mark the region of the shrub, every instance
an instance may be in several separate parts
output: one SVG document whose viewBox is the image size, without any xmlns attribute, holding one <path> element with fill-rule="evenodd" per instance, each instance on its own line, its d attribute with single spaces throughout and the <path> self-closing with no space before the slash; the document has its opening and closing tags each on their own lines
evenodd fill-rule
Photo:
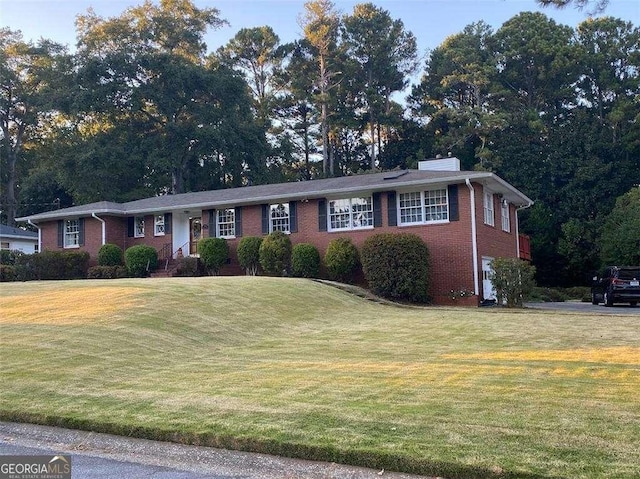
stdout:
<svg viewBox="0 0 640 479">
<path fill-rule="evenodd" d="M 429 252 L 426 244 L 417 235 L 404 233 L 400 234 L 383 233 L 371 236 L 365 240 L 362 249 L 362 261 L 364 273 L 371 289 L 374 293 L 387 298 L 417 302 L 424 302 L 428 301 L 429 271 Z"/>
<path fill-rule="evenodd" d="M 157 252 L 153 247 L 146 245 L 136 245 L 129 248 L 125 251 L 125 262 L 129 275 L 133 277 L 146 277 L 150 271 L 154 271 L 157 267 Z"/>
<path fill-rule="evenodd" d="M 219 273 L 220 269 L 228 260 L 228 246 L 226 240 L 221 238 L 203 238 L 198 244 L 198 250 L 201 259 L 205 267 L 209 274 L 216 275 Z"/>
<path fill-rule="evenodd" d="M 0 264 L 5 265 L 15 265 L 17 258 L 26 254 L 18 250 L 0 250 Z"/>
<path fill-rule="evenodd" d="M 297 277 L 313 278 L 318 277 L 320 266 L 320 256 L 317 248 L 311 244 L 301 243 L 294 246 L 292 250 L 291 262 L 292 274 Z"/>
<path fill-rule="evenodd" d="M 87 277 L 90 279 L 112 279 L 123 278 L 127 277 L 127 269 L 124 265 L 104 266 L 99 266 L 101 265 L 89 268 Z"/>
<path fill-rule="evenodd" d="M 260 247 L 263 240 L 261 237 L 249 236 L 241 239 L 238 245 L 237 252 L 238 261 L 240 265 L 245 271 L 247 275 L 256 275 L 260 264 Z"/>
<path fill-rule="evenodd" d="M 179 260 L 175 276 L 186 277 L 197 277 L 206 275 L 205 268 L 202 261 L 198 258 L 194 257 L 184 257 Z"/>
<path fill-rule="evenodd" d="M 535 268 L 525 261 L 515 258 L 497 258 L 491 261 L 491 269 L 490 278 L 495 289 L 498 303 L 511 307 L 522 307 L 523 301 L 533 292 L 535 285 L 534 276 L 535 272 Z"/>
<path fill-rule="evenodd" d="M 16 268 L 12 265 L 4 264 L 0 264 L 0 282 L 9 282 L 17 280 Z"/>
<path fill-rule="evenodd" d="M 343 282 L 352 282 L 355 273 L 360 264 L 358 251 L 356 247 L 349 238 L 338 238 L 330 241 L 324 256 L 324 263 L 330 279 Z"/>
<path fill-rule="evenodd" d="M 82 279 L 87 278 L 90 255 L 86 252 L 76 252 L 45 251 L 29 255 L 22 255 L 16 259 L 15 270 L 17 279 L 23 281 L 34 280 Z"/>
<path fill-rule="evenodd" d="M 100 249 L 98 253 L 98 266 L 119 266 L 124 264 L 123 252 L 121 248 L 114 244 L 110 244 L 108 243 L 103 245 Z"/>
<path fill-rule="evenodd" d="M 264 271 L 268 274 L 279 276 L 285 276 L 290 266 L 291 254 L 291 242 L 289 236 L 279 230 L 268 235 L 262 242 L 259 249 L 259 253 L 260 263 Z"/>
</svg>

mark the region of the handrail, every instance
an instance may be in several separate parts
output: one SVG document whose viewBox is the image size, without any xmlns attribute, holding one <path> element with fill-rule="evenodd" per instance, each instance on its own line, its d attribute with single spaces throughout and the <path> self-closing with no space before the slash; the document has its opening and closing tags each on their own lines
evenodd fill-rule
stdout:
<svg viewBox="0 0 640 479">
<path fill-rule="evenodd" d="M 191 242 L 189 241 L 185 243 L 177 249 L 170 255 L 166 257 L 165 266 L 165 271 L 169 270 L 168 269 L 169 264 L 170 260 L 174 258 L 177 255 L 178 251 L 182 250 Z M 172 246 L 169 242 L 165 247 L 168 246 Z M 164 247 L 163 246 L 163 251 L 164 249 Z"/>
</svg>

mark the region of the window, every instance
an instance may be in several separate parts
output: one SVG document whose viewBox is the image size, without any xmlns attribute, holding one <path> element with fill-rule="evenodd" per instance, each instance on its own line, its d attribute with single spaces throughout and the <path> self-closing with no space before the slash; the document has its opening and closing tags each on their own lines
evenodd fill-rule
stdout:
<svg viewBox="0 0 640 479">
<path fill-rule="evenodd" d="M 73 220 L 66 220 L 64 226 L 64 247 L 69 248 L 78 247 L 80 244 L 80 223 L 78 219 Z"/>
<path fill-rule="evenodd" d="M 359 229 L 373 227 L 373 204 L 372 197 L 358 197 L 354 198 L 342 199 L 329 201 L 329 231 Z"/>
<path fill-rule="evenodd" d="M 431 223 L 449 221 L 449 205 L 447 188 L 417 192 L 403 193 L 399 194 L 399 208 L 400 224 L 403 225 L 421 223 Z"/>
<path fill-rule="evenodd" d="M 510 232 L 510 223 L 509 208 L 509 204 L 505 201 L 502 201 L 501 204 L 502 230 L 506 232 Z"/>
<path fill-rule="evenodd" d="M 223 238 L 234 238 L 236 234 L 235 229 L 235 209 L 232 208 L 228 209 L 221 209 L 217 210 L 217 232 L 216 236 Z"/>
<path fill-rule="evenodd" d="M 281 231 L 286 233 L 290 233 L 290 207 L 288 203 L 281 204 L 276 204 L 270 205 L 270 232 Z"/>
<path fill-rule="evenodd" d="M 164 214 L 160 215 L 155 215 L 154 218 L 154 235 L 157 236 L 161 236 L 165 235 L 165 218 Z M 144 234 L 144 229 L 143 231 L 143 236 Z"/>
<path fill-rule="evenodd" d="M 484 223 L 491 226 L 495 226 L 494 213 L 494 208 L 493 193 L 489 192 L 485 192 L 483 197 L 484 211 Z"/>
<path fill-rule="evenodd" d="M 138 216 L 140 217 L 135 217 L 134 222 L 134 236 L 137 237 L 144 237 L 145 235 L 145 230 L 144 225 L 145 221 L 143 216 Z"/>
<path fill-rule="evenodd" d="M 8 242 L 1 242 L 0 245 L 0 249 L 7 250 L 10 248 L 10 243 Z"/>
</svg>

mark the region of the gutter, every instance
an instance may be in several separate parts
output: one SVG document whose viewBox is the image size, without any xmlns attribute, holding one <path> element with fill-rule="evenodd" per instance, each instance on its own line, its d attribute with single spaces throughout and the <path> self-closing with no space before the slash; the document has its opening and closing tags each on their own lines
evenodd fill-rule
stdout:
<svg viewBox="0 0 640 479">
<path fill-rule="evenodd" d="M 477 237 L 476 214 L 475 191 L 471 183 L 470 178 L 466 178 L 465 182 L 470 192 L 471 220 L 472 249 L 474 280 L 474 294 L 479 297 L 479 277 L 478 256 Z"/>
<path fill-rule="evenodd" d="M 516 237 L 516 253 L 518 258 L 520 258 L 520 248 L 519 227 L 519 223 L 518 212 L 525 209 L 529 208 L 534 204 L 533 200 L 529 200 L 528 204 L 524 205 L 520 207 L 516 208 L 515 215 Z"/>
<path fill-rule="evenodd" d="M 29 224 L 34 227 L 38 230 L 38 252 L 41 252 L 42 250 L 42 246 L 41 229 L 38 225 L 34 223 L 29 219 L 27 220 L 28 224 Z"/>
<path fill-rule="evenodd" d="M 105 245 L 106 243 L 106 221 L 97 216 L 95 212 L 94 212 L 90 215 L 94 218 L 98 220 L 102 223 L 101 228 L 102 236 L 102 240 L 101 245 Z"/>
</svg>

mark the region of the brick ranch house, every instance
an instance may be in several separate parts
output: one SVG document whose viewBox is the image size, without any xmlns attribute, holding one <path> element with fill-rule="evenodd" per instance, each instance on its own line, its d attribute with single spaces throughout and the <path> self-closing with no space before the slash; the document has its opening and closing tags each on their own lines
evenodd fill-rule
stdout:
<svg viewBox="0 0 640 479">
<path fill-rule="evenodd" d="M 229 244 L 231 261 L 222 274 L 242 274 L 236 259 L 236 248 L 242 236 L 262 236 L 277 230 L 289 233 L 293 244 L 304 242 L 314 244 L 323 256 L 331 239 L 347 236 L 359 247 L 369 235 L 381 232 L 408 232 L 420 236 L 429 247 L 432 276 L 429 293 L 436 304 L 451 304 L 452 291 L 474 292 L 474 296 L 456 300 L 458 304 L 477 305 L 480 300 L 494 298 L 493 287 L 488 279 L 489 263 L 494 257 L 518 257 L 530 260 L 527 239 L 518 233 L 518 210 L 531 206 L 532 202 L 527 196 L 493 173 L 460 170 L 458 158 L 420 162 L 419 170 L 404 170 L 307 181 L 244 187 L 152 197 L 120 204 L 104 201 L 18 218 L 38 228 L 40 251 L 73 249 L 88 252 L 94 264 L 100 247 L 106 243 L 116 244 L 124 250 L 132 245 L 145 244 L 157 248 L 160 260 L 197 254 L 197 241 L 203 237 L 223 237 Z"/>
</svg>

